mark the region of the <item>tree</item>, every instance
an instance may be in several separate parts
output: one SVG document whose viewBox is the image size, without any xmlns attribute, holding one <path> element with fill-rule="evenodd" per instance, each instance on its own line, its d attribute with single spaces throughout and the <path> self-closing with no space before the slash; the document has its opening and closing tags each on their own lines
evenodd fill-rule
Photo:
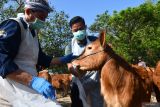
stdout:
<svg viewBox="0 0 160 107">
<path fill-rule="evenodd" d="M 15 10 L 13 6 L 9 4 L 9 0 L 2 0 L 2 2 L 0 4 L 0 22 L 2 22 L 2 21 L 15 16 L 16 14 L 15 15 Z"/>
<path fill-rule="evenodd" d="M 147 2 L 137 7 L 132 8 L 130 7 L 125 10 L 119 11 L 121 12 L 114 11 L 113 15 L 109 16 L 106 12 L 98 17 L 96 21 L 90 28 L 90 30 L 94 31 L 98 31 L 101 29 L 96 29 L 97 26 L 102 29 L 107 29 L 108 33 L 107 43 L 108 42 L 110 42 L 117 53 L 121 55 L 128 61 L 132 63 L 137 63 L 138 59 L 138 57 L 142 57 L 142 59 L 146 61 L 149 66 L 153 66 L 159 59 L 160 55 L 159 56 L 160 44 L 160 35 L 159 37 L 160 29 L 160 19 L 159 15 L 160 11 L 160 3 L 156 3 L 148 2 L 147 0 Z M 97 24 L 101 22 L 101 25 Z M 106 17 L 106 21 L 104 21 L 105 19 Z"/>
<path fill-rule="evenodd" d="M 63 56 L 64 54 L 65 47 L 70 40 L 71 36 L 71 32 L 69 27 L 68 20 L 69 16 L 67 15 L 62 11 L 58 13 L 59 12 L 54 11 L 49 17 L 49 18 L 46 24 L 46 28 L 41 31 L 40 34 L 39 38 L 41 43 L 41 45 L 43 49 L 46 53 L 55 57 Z M 67 71 L 65 67 L 64 66 L 60 66 L 62 67 L 52 68 L 52 70 L 57 72 L 58 71 Z"/>
<path fill-rule="evenodd" d="M 107 30 L 108 28 L 108 23 L 110 16 L 109 14 L 108 16 L 108 11 L 105 11 L 103 14 L 95 16 L 98 18 L 95 19 L 95 23 L 90 26 L 89 29 L 90 30 L 93 32 L 99 32 L 101 30 Z"/>
<path fill-rule="evenodd" d="M 64 53 L 64 49 L 67 44 L 66 44 L 68 41 L 70 37 L 71 39 L 71 33 L 68 22 L 68 17 L 69 19 L 68 15 L 67 15 L 62 11 L 58 13 L 55 10 L 49 17 L 47 22 L 46 24 L 46 28 L 41 31 L 40 35 L 40 39 L 41 41 L 42 47 L 45 51 L 46 52 L 49 54 L 53 54 L 53 56 L 62 56 Z"/>
</svg>

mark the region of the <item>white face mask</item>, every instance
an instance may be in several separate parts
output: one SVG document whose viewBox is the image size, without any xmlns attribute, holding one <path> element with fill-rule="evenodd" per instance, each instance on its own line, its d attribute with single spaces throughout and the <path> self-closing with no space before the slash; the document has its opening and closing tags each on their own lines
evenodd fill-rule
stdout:
<svg viewBox="0 0 160 107">
<path fill-rule="evenodd" d="M 86 35 L 86 30 L 78 30 L 77 32 L 73 32 L 74 38 L 78 40 L 82 40 L 85 39 Z"/>
<path fill-rule="evenodd" d="M 39 19 L 37 17 L 34 22 L 30 23 L 30 27 L 33 29 L 38 30 L 44 27 L 45 23 L 46 22 Z"/>
</svg>

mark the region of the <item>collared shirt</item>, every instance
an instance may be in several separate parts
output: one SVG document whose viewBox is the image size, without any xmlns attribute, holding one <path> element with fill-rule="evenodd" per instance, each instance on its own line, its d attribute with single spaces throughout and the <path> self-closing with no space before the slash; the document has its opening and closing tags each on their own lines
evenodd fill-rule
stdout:
<svg viewBox="0 0 160 107">
<path fill-rule="evenodd" d="M 19 25 L 15 20 L 10 19 L 5 21 L 0 24 L 0 77 L 1 75 L 4 79 L 6 76 L 6 75 L 19 69 L 17 65 L 13 61 L 16 56 L 18 52 L 21 41 L 21 29 Z M 45 67 L 49 67 L 50 63 L 52 59 L 52 57 L 48 56 L 44 53 L 43 54 L 41 47 L 39 50 L 38 60 L 37 64 Z M 23 23 L 25 29 L 27 26 L 27 25 L 22 19 Z M 31 31 L 33 36 L 36 35 L 32 32 L 34 31 Z M 40 45 L 39 46 L 40 48 Z"/>
<path fill-rule="evenodd" d="M 85 38 L 85 41 L 83 43 L 79 43 L 77 44 L 81 47 L 85 47 L 87 45 L 87 39 L 88 39 L 91 43 L 92 42 L 96 40 L 98 38 L 95 36 L 87 36 L 87 38 L 86 40 Z M 65 49 L 65 55 L 68 55 L 68 58 L 70 54 L 70 56 L 73 55 L 72 50 L 72 43 L 71 42 L 69 43 L 68 44 Z M 73 58 L 75 58 L 74 56 Z M 78 56 L 77 55 L 77 57 L 78 57 Z"/>
<path fill-rule="evenodd" d="M 72 52 L 72 43 L 71 42 L 66 46 L 65 51 L 65 56 L 61 58 L 61 62 L 65 63 L 69 63 L 74 59 L 78 57 L 79 56 L 74 55 Z M 92 42 L 93 41 L 94 41 L 98 38 L 95 36 L 87 36 L 87 39 Z M 87 45 L 87 41 L 85 38 L 86 41 L 82 43 L 85 43 L 83 44 L 78 43 L 79 46 L 83 48 L 84 47 Z"/>
</svg>

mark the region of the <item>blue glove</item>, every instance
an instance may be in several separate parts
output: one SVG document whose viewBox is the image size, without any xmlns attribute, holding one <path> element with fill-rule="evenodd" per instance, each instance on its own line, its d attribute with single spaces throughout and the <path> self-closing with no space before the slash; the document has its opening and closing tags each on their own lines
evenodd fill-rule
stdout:
<svg viewBox="0 0 160 107">
<path fill-rule="evenodd" d="M 55 91 L 53 87 L 48 81 L 43 78 L 33 76 L 31 81 L 29 85 L 35 90 L 39 93 L 41 94 L 46 98 L 50 98 L 51 100 L 55 100 L 56 96 L 55 98 Z"/>
</svg>

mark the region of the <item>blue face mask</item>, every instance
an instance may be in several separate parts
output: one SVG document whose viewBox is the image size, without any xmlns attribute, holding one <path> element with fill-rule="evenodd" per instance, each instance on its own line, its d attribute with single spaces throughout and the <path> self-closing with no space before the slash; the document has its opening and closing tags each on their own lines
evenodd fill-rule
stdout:
<svg viewBox="0 0 160 107">
<path fill-rule="evenodd" d="M 86 35 L 86 30 L 78 30 L 77 32 L 73 32 L 74 38 L 78 40 L 82 40 L 85 39 Z"/>
<path fill-rule="evenodd" d="M 45 22 L 37 18 L 36 19 L 36 20 L 30 24 L 30 26 L 33 30 L 34 29 L 38 30 L 44 27 L 45 23 Z"/>
</svg>

